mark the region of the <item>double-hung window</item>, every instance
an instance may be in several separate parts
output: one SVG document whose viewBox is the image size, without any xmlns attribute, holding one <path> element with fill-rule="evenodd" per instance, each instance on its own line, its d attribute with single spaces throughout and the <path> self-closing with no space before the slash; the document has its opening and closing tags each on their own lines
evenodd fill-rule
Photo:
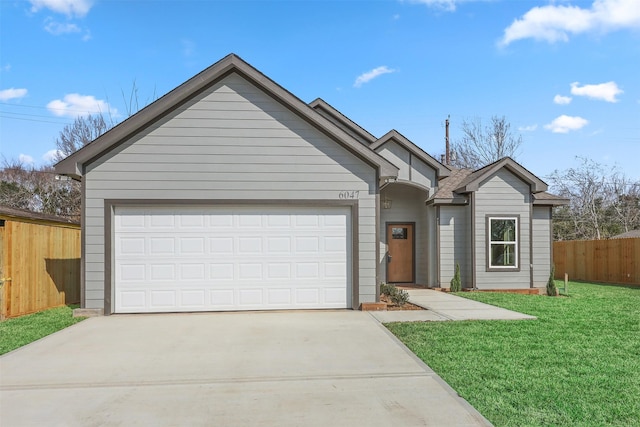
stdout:
<svg viewBox="0 0 640 427">
<path fill-rule="evenodd" d="M 519 249 L 519 219 L 517 216 L 511 217 L 496 217 L 489 216 L 487 220 L 488 232 L 488 269 L 518 269 Z"/>
</svg>

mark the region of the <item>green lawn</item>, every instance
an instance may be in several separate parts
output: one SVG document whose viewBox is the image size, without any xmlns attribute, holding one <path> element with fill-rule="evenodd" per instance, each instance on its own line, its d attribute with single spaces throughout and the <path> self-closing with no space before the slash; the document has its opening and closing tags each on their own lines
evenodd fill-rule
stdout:
<svg viewBox="0 0 640 427">
<path fill-rule="evenodd" d="M 64 306 L 16 318 L 10 319 L 0 322 L 0 355 L 8 352 L 37 340 L 52 333 L 84 320 L 82 317 L 77 318 L 73 318 L 72 314 L 73 308 L 77 308 L 77 306 Z"/>
<path fill-rule="evenodd" d="M 539 320 L 525 321 L 478 321 L 387 324 L 388 328 L 460 394 L 496 426 L 640 426 L 640 287 L 633 288 L 569 282 L 569 297 L 557 297 L 488 293 L 461 293 L 457 295 L 537 316 Z"/>
</svg>

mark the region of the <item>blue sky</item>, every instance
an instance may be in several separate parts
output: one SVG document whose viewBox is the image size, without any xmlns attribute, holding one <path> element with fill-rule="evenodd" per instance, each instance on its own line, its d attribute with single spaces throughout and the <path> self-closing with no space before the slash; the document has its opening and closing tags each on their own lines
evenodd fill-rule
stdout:
<svg viewBox="0 0 640 427">
<path fill-rule="evenodd" d="M 444 152 L 444 120 L 451 115 L 451 140 L 458 139 L 463 119 L 489 121 L 492 115 L 505 116 L 524 142 L 516 159 L 540 177 L 580 164 L 574 156 L 583 156 L 612 167 L 617 165 L 629 178 L 640 178 L 640 0 L 523 1 L 503 0 L 258 1 L 44 0 L 18 1 L 0 0 L 0 150 L 3 157 L 37 165 L 47 163 L 60 130 L 78 115 L 101 111 L 117 122 L 123 120 L 131 107 L 126 100 L 135 84 L 140 105 L 156 99 L 232 51 L 307 103 L 319 96 L 378 137 L 395 128 L 433 156 Z"/>
</svg>

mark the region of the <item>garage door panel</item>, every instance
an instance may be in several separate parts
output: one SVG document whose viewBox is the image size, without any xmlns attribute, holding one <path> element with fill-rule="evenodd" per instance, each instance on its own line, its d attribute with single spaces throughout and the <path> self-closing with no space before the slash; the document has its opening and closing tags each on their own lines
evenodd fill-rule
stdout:
<svg viewBox="0 0 640 427">
<path fill-rule="evenodd" d="M 348 208 L 200 207 L 173 207 L 169 208 L 116 208 L 115 227 L 115 312 L 194 311 L 219 310 L 310 308 L 346 308 L 348 303 L 350 252 L 350 225 Z"/>
<path fill-rule="evenodd" d="M 283 289 L 271 288 L 267 290 L 268 301 L 270 305 L 281 305 L 286 306 L 291 305 L 293 301 L 291 289 Z"/>
<path fill-rule="evenodd" d="M 324 290 L 324 300 L 325 304 L 330 305 L 337 305 L 342 303 L 343 299 L 343 289 L 340 287 L 333 287 L 335 288 L 325 287 Z"/>
<path fill-rule="evenodd" d="M 146 291 L 141 290 L 139 291 L 122 291 L 119 296 L 120 296 L 120 305 L 124 312 L 125 311 L 133 310 L 133 312 L 137 312 L 139 310 L 144 310 L 146 306 L 145 302 L 146 300 Z"/>
<path fill-rule="evenodd" d="M 182 281 L 196 280 L 197 281 L 205 281 L 206 272 L 206 265 L 199 263 L 197 264 L 181 264 L 179 270 L 180 271 L 179 278 Z"/>
<path fill-rule="evenodd" d="M 181 295 L 182 299 L 182 306 L 190 308 L 206 308 L 206 293 L 203 288 L 197 290 L 186 290 L 182 291 Z"/>
<path fill-rule="evenodd" d="M 157 290 L 150 292 L 150 306 L 157 308 L 165 308 L 169 309 L 177 306 L 177 299 L 176 297 L 177 291 L 173 290 L 165 290 L 163 291 Z"/>
<path fill-rule="evenodd" d="M 146 264 L 128 264 L 122 265 L 122 264 L 117 267 L 116 276 L 116 282 L 144 282 L 147 276 L 146 271 Z"/>
<path fill-rule="evenodd" d="M 149 254 L 158 255 L 171 255 L 175 254 L 175 249 L 176 247 L 174 238 L 157 237 L 153 238 L 148 239 Z"/>
<path fill-rule="evenodd" d="M 320 303 L 320 293 L 318 289 L 314 288 L 305 289 L 303 288 L 297 288 L 296 291 L 296 299 L 299 305 L 309 305 L 314 306 Z"/>
<path fill-rule="evenodd" d="M 267 267 L 267 271 L 266 280 L 283 279 L 291 279 L 291 263 L 269 263 Z"/>
<path fill-rule="evenodd" d="M 219 280 L 217 281 L 226 280 L 234 280 L 234 263 L 217 263 L 215 264 L 210 264 L 210 273 L 209 278 L 213 280 Z"/>
<path fill-rule="evenodd" d="M 239 300 L 237 305 L 251 307 L 249 306 L 259 307 L 264 307 L 263 290 L 261 289 L 239 289 L 238 294 Z"/>
<path fill-rule="evenodd" d="M 237 300 L 235 297 L 235 293 L 233 289 L 217 289 L 209 291 L 210 297 L 210 306 L 213 309 L 218 309 L 222 310 L 227 309 L 234 309 L 237 305 Z"/>
<path fill-rule="evenodd" d="M 117 246 L 119 248 L 119 252 L 124 255 L 144 255 L 147 251 L 145 250 L 146 244 L 144 237 L 137 237 L 133 236 L 131 237 L 122 237 L 119 242 Z"/>
</svg>

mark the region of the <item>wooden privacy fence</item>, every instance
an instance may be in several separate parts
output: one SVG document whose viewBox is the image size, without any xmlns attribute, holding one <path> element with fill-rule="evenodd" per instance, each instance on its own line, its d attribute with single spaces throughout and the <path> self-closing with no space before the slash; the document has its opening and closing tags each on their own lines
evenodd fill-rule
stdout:
<svg viewBox="0 0 640 427">
<path fill-rule="evenodd" d="M 80 227 L 77 223 L 54 217 L 2 207 L 0 207 L 0 277 L 1 281 L 0 296 L 0 319 L 19 316 L 66 304 L 80 302 L 80 258 L 81 248 Z"/>
<path fill-rule="evenodd" d="M 640 238 L 623 238 L 619 239 L 579 241 L 561 241 L 553 243 L 553 258 L 555 266 L 556 279 L 564 279 L 564 273 L 568 274 L 570 280 L 578 280 L 633 285 L 640 285 Z"/>
</svg>

